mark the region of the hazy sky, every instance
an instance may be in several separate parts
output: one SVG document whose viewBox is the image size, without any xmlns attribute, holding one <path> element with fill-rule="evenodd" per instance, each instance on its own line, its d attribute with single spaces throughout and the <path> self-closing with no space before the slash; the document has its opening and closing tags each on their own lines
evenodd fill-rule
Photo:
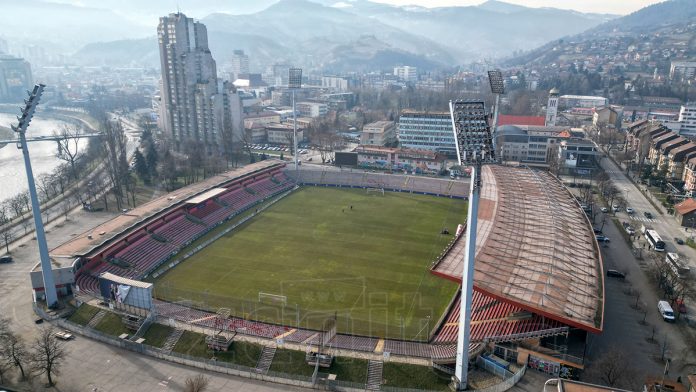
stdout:
<svg viewBox="0 0 696 392">
<path fill-rule="evenodd" d="M 604 13 L 621 14 L 622 15 L 631 13 L 646 6 L 664 1 L 665 0 L 503 0 L 506 2 L 532 7 L 549 7 L 565 9 L 571 9 L 584 12 Z M 399 5 L 408 5 L 413 4 L 427 7 L 476 5 L 482 3 L 484 0 L 372 0 L 378 2 Z"/>
</svg>

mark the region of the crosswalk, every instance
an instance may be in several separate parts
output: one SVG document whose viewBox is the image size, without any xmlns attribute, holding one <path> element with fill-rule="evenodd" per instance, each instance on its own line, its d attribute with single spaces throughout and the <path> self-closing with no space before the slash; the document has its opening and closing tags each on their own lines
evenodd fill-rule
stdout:
<svg viewBox="0 0 696 392">
<path fill-rule="evenodd" d="M 656 219 L 651 219 L 640 216 L 629 215 L 630 219 L 637 221 L 643 222 L 654 223 L 656 222 Z"/>
</svg>

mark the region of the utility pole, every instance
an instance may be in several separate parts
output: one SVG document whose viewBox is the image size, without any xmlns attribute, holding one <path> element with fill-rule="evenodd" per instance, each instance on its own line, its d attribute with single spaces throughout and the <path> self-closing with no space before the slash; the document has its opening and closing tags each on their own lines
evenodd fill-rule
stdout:
<svg viewBox="0 0 696 392">
<path fill-rule="evenodd" d="M 42 271 L 46 304 L 49 308 L 53 308 L 57 307 L 57 294 L 48 251 L 38 198 L 31 165 L 29 152 L 26 137 L 26 131 L 34 114 L 44 89 L 45 85 L 41 84 L 37 84 L 29 94 L 29 99 L 25 101 L 25 108 L 21 109 L 23 115 L 18 118 L 19 122 L 17 126 L 12 125 L 11 127 L 18 135 L 19 139 L 18 148 L 22 150 L 27 178 L 32 207 L 32 212 L 34 220 L 36 237 L 39 247 L 39 254 Z"/>
</svg>

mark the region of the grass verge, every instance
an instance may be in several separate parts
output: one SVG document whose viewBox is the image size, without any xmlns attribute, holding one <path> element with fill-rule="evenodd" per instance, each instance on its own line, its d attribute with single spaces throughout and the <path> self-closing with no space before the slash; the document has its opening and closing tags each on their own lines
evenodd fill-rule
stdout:
<svg viewBox="0 0 696 392">
<path fill-rule="evenodd" d="M 314 367 L 309 365 L 305 361 L 305 352 L 283 349 L 278 349 L 275 354 L 273 361 L 270 368 L 271 371 L 302 376 L 311 377 L 314 371 Z"/>
<path fill-rule="evenodd" d="M 389 362 L 384 364 L 383 373 L 384 384 L 388 386 L 407 388 L 430 390 L 449 390 L 450 376 L 427 366 L 423 366 L 399 363 Z"/>
<path fill-rule="evenodd" d="M 167 338 L 171 333 L 174 329 L 172 327 L 160 324 L 153 323 L 142 337 L 145 339 L 144 343 L 157 348 L 162 348 Z"/>
<path fill-rule="evenodd" d="M 85 303 L 84 303 L 67 319 L 70 321 L 77 324 L 82 325 L 87 325 L 92 318 L 98 313 L 100 309 Z"/>
<path fill-rule="evenodd" d="M 131 334 L 132 332 L 126 328 L 126 326 L 122 323 L 121 316 L 111 312 L 107 312 L 106 314 L 98 324 L 95 328 L 97 331 L 114 336 L 118 336 L 124 333 Z"/>
</svg>

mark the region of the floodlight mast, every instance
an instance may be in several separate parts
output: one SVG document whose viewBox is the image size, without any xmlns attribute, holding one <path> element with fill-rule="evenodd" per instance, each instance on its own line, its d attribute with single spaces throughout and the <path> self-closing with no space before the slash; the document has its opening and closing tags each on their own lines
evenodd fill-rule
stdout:
<svg viewBox="0 0 696 392">
<path fill-rule="evenodd" d="M 473 291 L 474 263 L 476 248 L 478 209 L 482 184 L 481 171 L 483 163 L 496 163 L 496 156 L 492 143 L 492 138 L 484 103 L 480 101 L 459 101 L 450 101 L 450 111 L 458 158 L 460 166 L 472 166 L 466 233 L 466 250 L 462 274 L 461 307 L 458 334 L 454 383 L 455 390 L 460 391 L 466 390 L 468 382 L 468 364 Z"/>
<path fill-rule="evenodd" d="M 301 88 L 302 76 L 302 68 L 290 68 L 289 71 L 288 86 L 292 92 L 293 123 L 293 153 L 295 169 L 298 170 L 298 154 L 297 150 L 298 146 L 297 137 L 297 124 L 296 109 L 295 94 L 295 90 Z"/>
<path fill-rule="evenodd" d="M 34 114 L 44 89 L 45 85 L 41 84 L 37 84 L 29 94 L 29 99 L 25 101 L 25 107 L 21 110 L 22 116 L 18 118 L 19 122 L 17 126 L 12 125 L 11 128 L 19 135 L 19 141 L 18 148 L 22 150 L 27 178 L 37 241 L 39 246 L 39 254 L 42 271 L 46 304 L 50 308 L 55 308 L 57 305 L 57 294 L 45 236 L 38 197 L 34 180 L 26 138 L 26 131 Z"/>
<path fill-rule="evenodd" d="M 497 152 L 496 148 L 498 120 L 500 100 L 500 96 L 505 93 L 504 85 L 504 81 L 500 70 L 492 70 L 488 72 L 489 81 L 492 93 L 495 94 L 495 101 L 494 116 L 492 128 L 493 135 L 492 139 L 493 145 L 493 149 Z"/>
</svg>

